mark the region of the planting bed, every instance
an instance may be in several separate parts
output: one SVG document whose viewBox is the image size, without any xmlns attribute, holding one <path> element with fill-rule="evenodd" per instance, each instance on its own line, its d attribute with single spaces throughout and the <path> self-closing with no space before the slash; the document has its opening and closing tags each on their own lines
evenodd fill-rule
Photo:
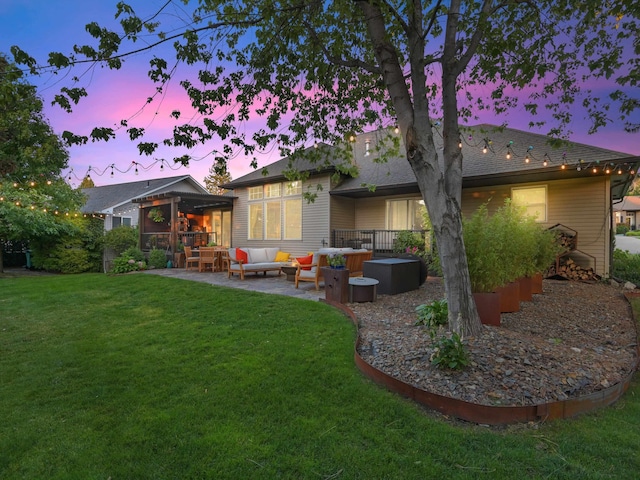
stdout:
<svg viewBox="0 0 640 480">
<path fill-rule="evenodd" d="M 621 289 L 607 285 L 557 280 L 544 280 L 544 294 L 534 296 L 532 302 L 523 302 L 519 312 L 502 315 L 502 326 L 485 328 L 481 337 L 465 339 L 471 362 L 467 368 L 458 372 L 436 369 L 430 365 L 432 342 L 425 327 L 415 327 L 415 306 L 444 298 L 444 289 L 440 279 L 429 279 L 420 289 L 395 296 L 379 295 L 375 303 L 348 304 L 360 326 L 360 344 L 358 353 L 368 364 L 390 376 L 424 391 L 480 405 L 497 406 L 518 406 L 537 405 L 567 400 L 605 390 L 627 378 L 637 365 L 636 329 L 629 305 Z"/>
</svg>

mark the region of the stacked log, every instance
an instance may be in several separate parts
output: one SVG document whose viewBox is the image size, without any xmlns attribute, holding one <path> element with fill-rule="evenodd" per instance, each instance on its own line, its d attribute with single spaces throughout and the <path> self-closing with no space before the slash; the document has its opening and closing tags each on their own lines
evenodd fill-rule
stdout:
<svg viewBox="0 0 640 480">
<path fill-rule="evenodd" d="M 577 249 L 577 235 L 572 235 L 568 233 L 564 232 L 559 232 L 557 235 L 556 240 L 560 247 L 565 251 L 571 251 Z"/>
<path fill-rule="evenodd" d="M 548 277 L 559 276 L 570 280 L 581 281 L 594 281 L 599 279 L 599 277 L 595 272 L 593 268 L 586 268 L 579 265 L 572 259 L 567 257 L 560 260 L 557 266 L 553 265 L 547 275 Z"/>
</svg>

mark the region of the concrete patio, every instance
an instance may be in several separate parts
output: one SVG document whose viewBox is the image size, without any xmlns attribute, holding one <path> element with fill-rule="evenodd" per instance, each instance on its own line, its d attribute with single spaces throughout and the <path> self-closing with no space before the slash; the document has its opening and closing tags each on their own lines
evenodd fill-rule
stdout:
<svg viewBox="0 0 640 480">
<path fill-rule="evenodd" d="M 211 284 L 272 294 L 284 295 L 308 300 L 317 301 L 325 298 L 325 292 L 322 283 L 319 290 L 315 290 L 315 286 L 310 283 L 301 283 L 297 290 L 293 281 L 288 281 L 285 274 L 279 275 L 274 272 L 269 272 L 265 277 L 263 273 L 255 274 L 247 274 L 244 280 L 240 280 L 239 275 L 234 275 L 229 279 L 226 272 L 199 272 L 182 268 L 171 268 L 169 269 L 160 269 L 146 270 L 144 273 L 207 283 Z"/>
</svg>

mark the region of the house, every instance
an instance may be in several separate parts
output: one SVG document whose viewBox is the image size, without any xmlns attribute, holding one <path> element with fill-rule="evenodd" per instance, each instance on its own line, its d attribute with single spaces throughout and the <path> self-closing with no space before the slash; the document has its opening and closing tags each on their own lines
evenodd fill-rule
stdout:
<svg viewBox="0 0 640 480">
<path fill-rule="evenodd" d="M 424 207 L 414 175 L 405 157 L 401 139 L 393 138 L 396 133 L 389 129 L 359 135 L 351 145 L 350 167 L 357 173 L 339 173 L 337 166 L 342 160 L 337 149 L 326 145 L 319 146 L 315 164 L 304 158 L 286 158 L 222 186 L 234 192 L 232 246 L 276 246 L 295 255 L 301 255 L 324 246 L 353 246 L 370 248 L 385 253 L 392 247 L 394 235 L 400 230 L 422 228 L 420 212 Z M 581 144 L 568 144 L 561 149 L 552 149 L 546 136 L 484 124 L 463 129 L 460 143 L 464 159 L 462 205 L 463 215 L 471 215 L 482 203 L 489 202 L 489 211 L 502 205 L 506 197 L 526 207 L 542 226 L 558 228 L 576 236 L 577 248 L 571 255 L 577 264 L 593 268 L 600 275 L 608 275 L 612 256 L 612 205 L 626 193 L 640 165 L 640 157 Z M 399 151 L 384 162 L 379 162 L 379 153 L 400 143 Z M 286 175 L 293 167 L 309 177 L 290 182 Z M 306 201 L 305 194 L 314 194 L 314 202 Z"/>
<path fill-rule="evenodd" d="M 615 216 L 615 224 L 626 224 L 632 230 L 636 230 L 640 225 L 640 196 L 625 196 L 621 201 L 614 203 L 613 208 Z"/>
<path fill-rule="evenodd" d="M 229 245 L 231 241 L 231 208 L 234 199 L 230 196 L 212 195 L 189 175 L 147 180 L 83 189 L 87 199 L 82 212 L 97 215 L 104 218 L 106 231 L 121 225 L 139 226 L 140 244 L 142 249 L 160 248 L 175 253 L 179 250 L 180 243 L 191 246 L 205 245 L 210 242 Z"/>
<path fill-rule="evenodd" d="M 147 180 L 81 189 L 87 199 L 81 211 L 86 214 L 92 214 L 100 216 L 105 219 L 105 232 L 121 225 L 137 226 L 139 219 L 139 206 L 133 200 L 140 197 L 166 192 L 171 190 L 207 194 L 209 193 L 189 175 L 184 175 L 173 177 Z"/>
</svg>

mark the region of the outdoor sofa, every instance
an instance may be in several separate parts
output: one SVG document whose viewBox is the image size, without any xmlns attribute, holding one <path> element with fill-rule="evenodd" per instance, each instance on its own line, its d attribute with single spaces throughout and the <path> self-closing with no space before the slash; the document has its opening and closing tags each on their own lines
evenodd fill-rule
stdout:
<svg viewBox="0 0 640 480">
<path fill-rule="evenodd" d="M 228 279 L 234 274 L 239 275 L 241 280 L 244 280 L 245 273 L 250 272 L 263 272 L 265 276 L 268 271 L 277 271 L 280 275 L 282 266 L 290 264 L 289 259 L 289 255 L 280 251 L 278 247 L 272 247 L 268 248 L 229 248 Z"/>
</svg>

